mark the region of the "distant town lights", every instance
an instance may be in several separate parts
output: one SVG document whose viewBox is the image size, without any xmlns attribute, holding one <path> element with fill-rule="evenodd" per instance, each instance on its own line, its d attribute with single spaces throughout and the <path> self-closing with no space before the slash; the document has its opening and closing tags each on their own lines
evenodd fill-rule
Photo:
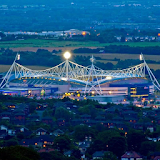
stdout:
<svg viewBox="0 0 160 160">
<path fill-rule="evenodd" d="M 65 59 L 69 59 L 71 57 L 71 53 L 67 51 L 67 52 L 64 53 L 64 57 Z"/>
</svg>

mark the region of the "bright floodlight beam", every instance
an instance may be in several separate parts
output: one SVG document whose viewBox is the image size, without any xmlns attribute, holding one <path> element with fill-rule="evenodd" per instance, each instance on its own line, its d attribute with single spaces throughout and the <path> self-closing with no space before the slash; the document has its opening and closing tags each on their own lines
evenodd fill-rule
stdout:
<svg viewBox="0 0 160 160">
<path fill-rule="evenodd" d="M 71 53 L 67 51 L 67 52 L 64 53 L 64 57 L 65 59 L 69 59 L 71 57 Z"/>
</svg>

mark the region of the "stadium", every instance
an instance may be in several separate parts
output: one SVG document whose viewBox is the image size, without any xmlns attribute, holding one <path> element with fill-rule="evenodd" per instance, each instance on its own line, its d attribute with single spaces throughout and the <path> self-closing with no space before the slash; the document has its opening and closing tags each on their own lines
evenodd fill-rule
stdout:
<svg viewBox="0 0 160 160">
<path fill-rule="evenodd" d="M 119 70 L 103 70 L 95 66 L 94 63 L 95 60 L 93 56 L 91 58 L 91 65 L 87 67 L 77 64 L 73 62 L 69 61 L 71 55 L 68 51 L 63 56 L 67 59 L 60 64 L 54 67 L 44 70 L 32 70 L 21 65 L 17 63 L 19 55 L 17 54 L 15 60 L 6 75 L 2 77 L 2 80 L 0 85 L 1 89 L 1 93 L 7 95 L 35 96 L 39 96 L 62 95 L 75 95 L 79 97 L 82 96 L 87 96 L 95 99 L 95 97 L 103 98 L 110 97 L 118 97 L 123 100 L 125 96 L 134 97 L 147 97 L 153 94 L 155 89 L 159 89 L 159 84 L 155 77 L 148 66 L 144 59 L 143 55 L 140 56 L 143 62 L 141 64 L 134 66 L 130 68 Z"/>
</svg>

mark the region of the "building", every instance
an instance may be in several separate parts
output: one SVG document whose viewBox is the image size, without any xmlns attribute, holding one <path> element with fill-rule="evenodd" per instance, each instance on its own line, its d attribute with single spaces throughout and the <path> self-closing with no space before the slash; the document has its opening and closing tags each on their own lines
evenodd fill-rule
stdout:
<svg viewBox="0 0 160 160">
<path fill-rule="evenodd" d="M 121 160 L 142 160 L 143 158 L 143 157 L 134 151 L 128 151 L 123 155 L 121 156 Z"/>
</svg>

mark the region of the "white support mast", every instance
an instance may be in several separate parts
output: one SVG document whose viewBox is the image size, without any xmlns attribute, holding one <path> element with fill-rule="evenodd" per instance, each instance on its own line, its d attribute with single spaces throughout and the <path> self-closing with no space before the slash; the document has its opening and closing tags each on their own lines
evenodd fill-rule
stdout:
<svg viewBox="0 0 160 160">
<path fill-rule="evenodd" d="M 144 72 L 146 72 L 147 71 L 150 79 L 155 87 L 160 91 L 160 85 L 153 73 L 146 62 L 142 53 L 141 52 L 140 59 L 141 60 L 145 61 L 144 62 L 144 63 L 146 70 L 144 68 Z"/>
<path fill-rule="evenodd" d="M 92 63 L 91 67 L 89 71 L 88 79 L 86 84 L 84 93 L 85 95 L 87 91 L 88 94 L 93 88 L 100 96 L 102 93 L 101 88 L 99 82 L 97 75 L 97 74 L 94 64 L 93 64 L 95 60 L 92 54 L 92 58 L 91 56 L 90 60 Z M 94 86 L 98 85 L 99 91 L 98 91 L 96 87 Z M 88 91 L 88 86 L 90 86 L 89 90 Z M 94 78 L 96 78 L 96 81 L 94 81 Z"/>
<path fill-rule="evenodd" d="M 20 55 L 17 53 L 13 63 L 10 68 L 6 74 L 3 78 L 2 82 L 0 84 L 0 88 L 4 88 L 7 84 L 9 80 L 14 69 L 16 60 L 19 60 L 20 59 Z M 16 71 L 15 70 L 15 72 L 16 72 Z"/>
</svg>

